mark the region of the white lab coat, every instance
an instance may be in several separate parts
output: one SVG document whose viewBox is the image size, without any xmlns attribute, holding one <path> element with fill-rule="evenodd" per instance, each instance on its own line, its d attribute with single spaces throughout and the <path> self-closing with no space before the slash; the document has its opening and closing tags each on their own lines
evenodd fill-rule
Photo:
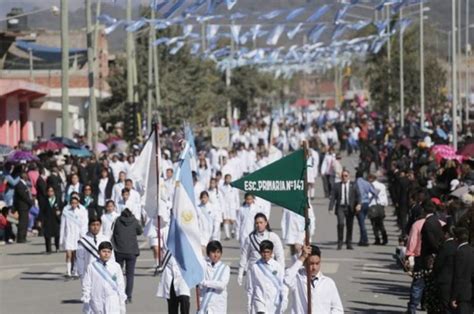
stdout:
<svg viewBox="0 0 474 314">
<path fill-rule="evenodd" d="M 79 239 L 87 233 L 88 229 L 88 214 L 87 210 L 83 207 L 79 207 L 74 209 L 68 204 L 63 210 L 61 217 L 60 230 L 60 244 L 61 248 L 65 250 L 72 251 L 77 250 L 78 244 Z M 69 217 L 70 214 L 73 218 Z"/>
<path fill-rule="evenodd" d="M 203 308 L 201 313 L 206 314 L 214 314 L 227 313 L 227 287 L 230 277 L 230 267 L 227 265 L 223 265 L 224 269 L 220 278 L 215 278 L 216 271 L 221 267 L 222 262 L 220 261 L 213 266 L 209 259 L 206 264 L 205 275 L 204 280 L 200 283 L 201 293 L 201 304 L 203 307 L 203 302 L 207 297 L 208 293 L 210 298 L 206 309 Z"/>
<path fill-rule="evenodd" d="M 305 221 L 304 217 L 291 211 L 287 209 L 284 209 L 281 222 L 282 234 L 282 239 L 286 245 L 293 245 L 298 244 L 303 245 L 305 236 Z M 316 224 L 314 212 L 311 205 L 308 211 L 310 222 L 310 241 L 314 233 Z"/>
<path fill-rule="evenodd" d="M 115 203 L 116 204 L 119 202 L 122 197 L 122 191 L 125 186 L 124 182 L 117 182 L 119 183 L 115 183 L 112 191 L 112 195 L 111 198 Z"/>
<path fill-rule="evenodd" d="M 116 211 L 114 211 L 110 213 L 104 213 L 101 217 L 102 227 L 102 234 L 110 240 L 112 236 L 113 232 L 113 229 L 112 229 L 116 219 L 120 216 Z"/>
<path fill-rule="evenodd" d="M 163 271 L 159 282 L 156 296 L 160 298 L 170 299 L 171 284 L 173 283 L 174 289 L 176 296 L 190 296 L 190 289 L 187 285 L 181 273 L 179 266 L 176 261 L 172 255 L 170 255 L 169 260 L 166 265 Z M 164 228 L 166 229 L 161 229 L 161 235 L 163 245 L 161 248 L 161 255 L 164 263 L 166 261 L 166 253 L 168 249 L 166 243 L 168 235 L 168 228 Z"/>
<path fill-rule="evenodd" d="M 229 185 L 224 184 L 220 188 L 221 196 L 223 201 L 222 204 L 223 214 L 223 218 L 227 220 L 236 220 L 237 216 L 237 212 L 240 207 L 239 192 L 238 190 Z"/>
<path fill-rule="evenodd" d="M 200 225 L 202 226 L 201 231 L 203 233 L 203 237 L 201 237 L 201 244 L 206 245 L 211 240 L 215 240 L 220 241 L 220 236 L 221 234 L 220 229 L 220 225 L 222 222 L 222 212 L 220 208 L 210 202 L 206 204 L 199 204 L 200 216 Z M 204 238 L 207 237 L 207 240 Z"/>
<path fill-rule="evenodd" d="M 315 181 L 319 173 L 319 156 L 318 152 L 313 149 L 309 149 L 310 154 L 309 155 L 307 163 L 308 166 L 307 171 L 307 177 L 308 183 L 315 183 Z"/>
<path fill-rule="evenodd" d="M 314 286 L 311 291 L 312 313 L 323 314 L 328 314 L 343 313 L 343 306 L 336 286 L 334 282 L 331 278 L 324 276 L 321 272 L 316 276 L 318 280 L 314 282 Z M 284 282 L 289 288 L 292 295 L 292 300 L 291 313 L 294 314 L 307 313 L 307 279 L 306 272 L 301 261 L 297 260 L 293 265 L 286 270 Z"/>
<path fill-rule="evenodd" d="M 101 274 L 97 271 L 92 263 L 89 265 L 83 279 L 82 286 L 82 296 L 81 300 L 86 304 L 89 304 L 90 308 L 88 313 L 101 314 L 112 314 L 125 313 L 125 302 L 127 297 L 125 293 L 125 285 L 122 270 L 119 264 L 117 263 L 111 258 L 106 264 L 105 269 L 112 277 L 117 284 L 117 290 L 113 289 L 110 283 L 103 278 Z M 104 268 L 104 265 L 99 261 L 95 261 L 99 267 Z"/>
<path fill-rule="evenodd" d="M 246 238 L 244 244 L 241 248 L 241 252 L 239 266 L 239 272 L 248 270 L 252 267 L 255 262 L 261 258 L 259 251 L 259 246 L 262 241 L 267 240 L 271 241 L 274 246 L 273 254 L 272 258 L 278 262 L 284 269 L 285 263 L 285 258 L 283 246 L 281 241 L 279 237 L 276 233 L 265 230 L 263 233 L 253 232 Z"/>
<path fill-rule="evenodd" d="M 250 283 L 247 291 L 251 296 L 251 313 L 255 313 L 259 312 L 280 314 L 284 312 L 288 303 L 288 288 L 283 284 L 284 272 L 284 267 L 276 261 L 271 258 L 267 263 L 260 259 L 249 269 L 249 275 L 248 279 Z M 261 270 L 259 263 L 270 272 L 281 285 L 276 286 L 266 273 Z M 281 301 L 277 305 L 276 303 L 277 299 Z"/>
<path fill-rule="evenodd" d="M 243 247 L 245 241 L 250 233 L 254 230 L 255 226 L 255 215 L 258 213 L 264 213 L 268 218 L 268 213 L 265 209 L 261 207 L 256 204 L 252 204 L 249 206 L 245 204 L 245 205 L 240 208 L 238 212 L 237 219 L 236 223 L 238 232 L 237 232 L 236 236 L 240 243 L 240 247 Z"/>
<path fill-rule="evenodd" d="M 78 275 L 83 278 L 88 267 L 92 262 L 96 261 L 99 257 L 98 248 L 100 244 L 105 241 L 110 242 L 110 238 L 100 233 L 96 235 L 96 241 L 94 241 L 94 237 L 89 231 L 85 236 L 84 235 L 78 243 L 78 248 L 76 252 L 76 261 L 75 261 L 77 269 Z M 85 240 L 85 245 L 88 247 L 86 248 L 83 244 L 82 240 Z M 111 259 L 113 260 L 115 259 L 113 253 Z M 90 254 L 89 250 L 91 250 L 94 255 Z"/>
</svg>

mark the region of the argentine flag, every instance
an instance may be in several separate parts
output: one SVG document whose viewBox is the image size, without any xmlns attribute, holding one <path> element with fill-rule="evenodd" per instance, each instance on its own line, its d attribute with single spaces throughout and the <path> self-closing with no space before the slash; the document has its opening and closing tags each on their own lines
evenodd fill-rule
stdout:
<svg viewBox="0 0 474 314">
<path fill-rule="evenodd" d="M 190 163 L 190 153 L 185 151 L 190 148 L 187 146 L 184 153 L 176 174 L 177 185 L 175 191 L 173 206 L 173 210 L 167 243 L 168 248 L 178 263 L 183 277 L 189 288 L 196 286 L 204 279 L 204 260 L 201 249 L 199 225 L 198 220 L 198 212 L 195 203 L 194 191 Z"/>
</svg>

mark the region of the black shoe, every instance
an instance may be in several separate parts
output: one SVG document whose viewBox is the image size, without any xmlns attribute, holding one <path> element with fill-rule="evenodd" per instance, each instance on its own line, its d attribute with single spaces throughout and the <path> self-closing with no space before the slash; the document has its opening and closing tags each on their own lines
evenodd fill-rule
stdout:
<svg viewBox="0 0 474 314">
<path fill-rule="evenodd" d="M 352 245 L 350 244 L 348 245 L 347 246 L 348 251 L 349 250 L 353 250 L 354 249 Z"/>
<path fill-rule="evenodd" d="M 364 247 L 368 247 L 369 245 L 369 243 L 360 242 L 359 244 L 358 242 L 358 246 Z"/>
<path fill-rule="evenodd" d="M 126 298 L 128 299 L 124 302 L 127 304 L 131 304 L 132 302 L 132 298 L 130 297 L 131 298 Z"/>
<path fill-rule="evenodd" d="M 342 244 L 340 243 L 338 243 L 337 248 L 337 250 L 341 250 L 342 248 Z"/>
</svg>

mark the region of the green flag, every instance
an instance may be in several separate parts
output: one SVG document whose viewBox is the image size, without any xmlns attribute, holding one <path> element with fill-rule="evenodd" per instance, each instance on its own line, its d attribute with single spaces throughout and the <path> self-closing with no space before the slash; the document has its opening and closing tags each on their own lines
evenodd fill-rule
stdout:
<svg viewBox="0 0 474 314">
<path fill-rule="evenodd" d="M 300 149 L 287 156 L 276 161 L 242 178 L 231 183 L 231 186 L 252 194 L 280 206 L 290 210 L 300 215 L 304 216 L 305 207 L 307 204 L 307 198 L 304 187 L 306 164 L 306 160 L 304 154 L 304 150 Z"/>
</svg>

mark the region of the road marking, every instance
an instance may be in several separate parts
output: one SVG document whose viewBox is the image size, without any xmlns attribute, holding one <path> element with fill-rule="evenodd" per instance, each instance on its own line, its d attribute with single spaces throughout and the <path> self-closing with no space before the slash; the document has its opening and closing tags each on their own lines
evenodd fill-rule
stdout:
<svg viewBox="0 0 474 314">
<path fill-rule="evenodd" d="M 15 268 L 11 269 L 3 270 L 4 271 L 0 272 L 0 280 L 4 281 L 6 280 L 10 280 L 12 279 L 23 272 L 27 270 L 27 268 Z"/>
</svg>

